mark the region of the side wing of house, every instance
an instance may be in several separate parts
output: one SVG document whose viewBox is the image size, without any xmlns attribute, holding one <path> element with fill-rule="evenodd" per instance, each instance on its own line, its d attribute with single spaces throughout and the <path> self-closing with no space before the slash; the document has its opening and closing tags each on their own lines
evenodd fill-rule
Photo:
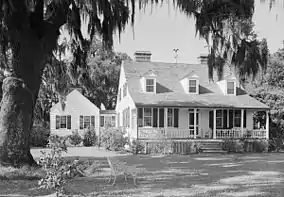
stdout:
<svg viewBox="0 0 284 197">
<path fill-rule="evenodd" d="M 119 83 L 117 99 L 116 108 L 117 119 L 116 123 L 117 127 L 121 127 L 125 129 L 129 137 L 133 139 L 133 138 L 137 138 L 137 111 L 136 106 L 130 94 L 130 92 L 128 88 L 128 83 L 125 72 L 124 67 L 124 63 L 122 63 L 120 73 Z"/>
<path fill-rule="evenodd" d="M 78 91 L 74 90 L 67 96 L 65 108 L 63 111 L 60 103 L 55 104 L 52 108 L 50 114 L 50 127 L 51 133 L 61 136 L 66 136 L 72 134 L 72 131 L 78 131 L 82 136 L 86 128 L 90 127 L 94 127 L 98 136 L 99 132 L 100 120 L 100 112 L 99 108 L 92 103 Z"/>
</svg>

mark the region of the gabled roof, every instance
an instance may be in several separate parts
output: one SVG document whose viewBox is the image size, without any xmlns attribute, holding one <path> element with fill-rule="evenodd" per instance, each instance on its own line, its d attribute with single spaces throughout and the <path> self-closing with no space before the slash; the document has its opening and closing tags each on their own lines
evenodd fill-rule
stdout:
<svg viewBox="0 0 284 197">
<path fill-rule="evenodd" d="M 99 108 L 95 105 L 88 99 L 77 90 L 75 89 L 69 93 L 66 97 L 66 109 L 68 110 L 72 109 L 74 111 L 80 112 L 82 115 L 87 114 L 88 114 L 95 111 L 99 111 Z M 55 104 L 50 110 L 51 113 L 56 112 L 54 111 L 61 112 L 62 110 L 61 105 L 59 102 Z"/>
<path fill-rule="evenodd" d="M 137 106 L 165 106 L 196 107 L 210 107 L 237 108 L 268 109 L 269 107 L 262 103 L 251 97 L 241 89 L 237 89 L 237 96 L 228 96 L 224 95 L 216 82 L 217 80 L 217 76 L 213 76 L 213 83 L 209 78 L 207 65 L 199 64 L 181 64 L 157 62 L 146 62 L 124 61 L 123 65 L 126 78 L 128 82 L 129 93 Z M 157 82 L 156 86 L 157 94 L 148 94 L 143 92 L 140 82 L 141 76 L 149 71 L 154 71 L 159 73 L 156 77 Z M 192 73 L 197 74 L 199 81 L 199 94 L 193 95 L 189 95 L 185 93 L 180 81 L 182 79 L 187 75 L 191 75 Z M 225 68 L 225 73 L 230 71 Z"/>
</svg>

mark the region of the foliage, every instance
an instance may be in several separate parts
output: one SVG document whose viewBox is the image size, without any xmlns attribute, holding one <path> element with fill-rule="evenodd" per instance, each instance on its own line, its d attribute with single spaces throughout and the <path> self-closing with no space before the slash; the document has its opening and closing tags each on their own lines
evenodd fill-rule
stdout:
<svg viewBox="0 0 284 197">
<path fill-rule="evenodd" d="M 101 145 L 107 150 L 117 151 L 122 150 L 127 142 L 127 138 L 123 136 L 125 135 L 125 131 L 122 130 L 124 129 L 118 128 L 111 128 L 104 130 L 101 132 L 100 141 L 100 145 Z"/>
<path fill-rule="evenodd" d="M 284 96 L 283 85 L 284 63 L 284 50 L 280 48 L 280 50 L 273 54 L 269 58 L 269 63 L 265 74 L 259 74 L 255 81 L 248 80 L 245 85 L 246 91 L 253 97 L 263 103 L 264 103 L 270 107 L 270 137 L 275 137 L 282 136 L 284 132 Z M 265 116 L 263 112 L 258 112 L 260 113 L 255 114 L 254 118 L 263 125 L 265 125 Z"/>
<path fill-rule="evenodd" d="M 78 131 L 79 130 L 72 131 L 72 134 L 68 137 L 70 141 L 71 144 L 75 146 L 79 145 L 82 141 L 83 140 Z"/>
<path fill-rule="evenodd" d="M 186 154 L 198 154 L 202 152 L 202 147 L 200 143 L 198 142 L 189 141 L 191 142 L 187 142 L 187 147 L 185 155 Z"/>
<path fill-rule="evenodd" d="M 48 145 L 48 140 L 50 135 L 50 131 L 49 128 L 45 128 L 41 126 L 34 126 L 31 131 L 30 141 L 30 145 L 33 147 L 46 147 L 47 143 Z"/>
<path fill-rule="evenodd" d="M 88 128 L 84 134 L 83 141 L 83 145 L 87 147 L 94 146 L 95 146 L 97 142 L 97 138 L 95 129 L 91 128 Z"/>
<path fill-rule="evenodd" d="M 240 152 L 244 152 L 244 142 L 239 140 L 228 138 L 230 139 L 225 139 L 222 144 L 222 149 L 228 152 L 238 153 Z"/>
<path fill-rule="evenodd" d="M 69 163 L 66 162 L 63 158 L 62 154 L 63 152 L 67 152 L 67 148 L 65 144 L 65 140 L 57 136 L 51 136 L 49 142 L 49 148 L 51 149 L 50 153 L 44 152 L 46 151 L 41 151 L 42 154 L 40 158 L 39 163 L 46 172 L 46 173 L 45 177 L 41 179 L 38 183 L 40 187 L 40 188 L 47 189 L 52 189 L 56 191 L 57 196 L 60 194 L 64 193 L 64 186 L 66 183 L 68 179 L 72 178 L 72 174 L 73 175 L 78 173 L 77 164 L 78 166 L 78 160 L 73 160 L 73 162 Z"/>
<path fill-rule="evenodd" d="M 254 140 L 253 143 L 253 152 L 261 153 L 264 152 L 268 152 L 268 147 L 269 145 L 268 140 Z"/>
<path fill-rule="evenodd" d="M 145 150 L 145 143 L 143 143 L 138 140 L 133 140 L 131 144 L 131 147 L 130 148 L 132 153 L 136 154 L 140 154 L 144 152 Z"/>
</svg>

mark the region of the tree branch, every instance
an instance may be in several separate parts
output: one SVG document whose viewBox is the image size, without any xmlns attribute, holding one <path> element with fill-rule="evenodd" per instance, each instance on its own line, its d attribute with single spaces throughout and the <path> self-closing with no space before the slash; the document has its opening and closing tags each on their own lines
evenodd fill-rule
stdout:
<svg viewBox="0 0 284 197">
<path fill-rule="evenodd" d="M 34 12 L 37 17 L 41 20 L 43 20 L 43 16 L 44 4 L 44 0 L 36 0 L 36 3 Z"/>
<path fill-rule="evenodd" d="M 67 16 L 69 11 L 69 7 L 71 4 L 71 0 L 64 0 L 63 2 L 57 3 L 54 1 L 51 2 L 47 7 L 46 15 L 47 15 L 45 20 L 49 23 L 53 25 L 54 28 L 58 29 L 67 22 Z"/>
</svg>

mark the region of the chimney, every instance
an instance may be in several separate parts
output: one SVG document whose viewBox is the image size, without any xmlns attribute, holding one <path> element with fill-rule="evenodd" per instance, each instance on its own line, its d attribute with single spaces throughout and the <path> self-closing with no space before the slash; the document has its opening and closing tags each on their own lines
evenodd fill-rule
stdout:
<svg viewBox="0 0 284 197">
<path fill-rule="evenodd" d="M 200 64 L 207 64 L 208 59 L 208 55 L 202 54 L 198 57 L 198 58 L 200 62 Z"/>
<path fill-rule="evenodd" d="M 137 51 L 134 53 L 135 61 L 138 62 L 150 62 L 151 60 L 151 55 L 152 55 L 150 51 Z"/>
</svg>

